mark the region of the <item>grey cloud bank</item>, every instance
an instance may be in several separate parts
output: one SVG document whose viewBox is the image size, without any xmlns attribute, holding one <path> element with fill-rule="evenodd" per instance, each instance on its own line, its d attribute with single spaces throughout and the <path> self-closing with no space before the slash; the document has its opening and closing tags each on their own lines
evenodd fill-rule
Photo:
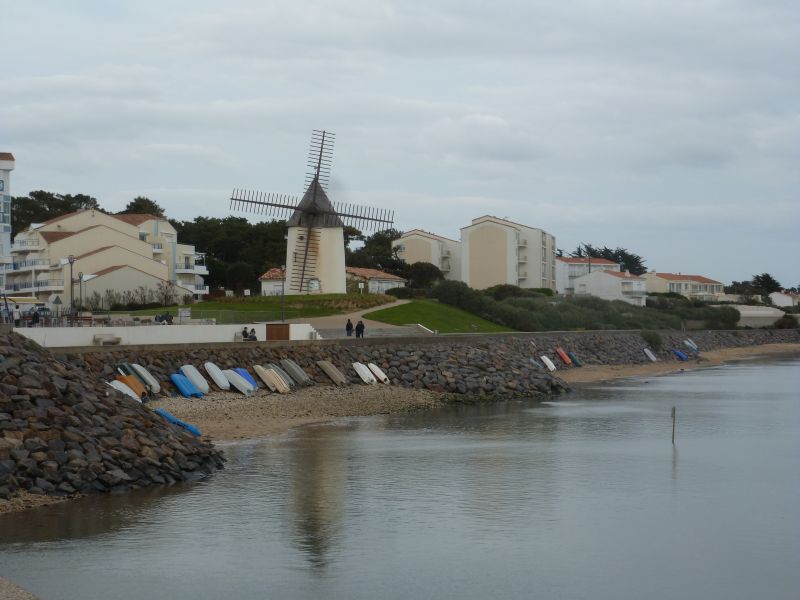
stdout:
<svg viewBox="0 0 800 600">
<path fill-rule="evenodd" d="M 399 228 L 425 227 L 454 238 L 470 218 L 489 213 L 540 227 L 556 235 L 559 247 L 570 251 L 580 242 L 624 246 L 646 257 L 649 268 L 704 274 L 726 282 L 769 270 L 786 286 L 800 285 L 797 232 L 800 227 L 800 44 L 798 3 L 729 1 L 652 3 L 578 1 L 560 5 L 547 2 L 237 2 L 10 3 L 4 9 L 3 55 L 14 57 L 4 76 L 0 148 L 17 156 L 12 193 L 19 195 L 34 189 L 93 194 L 106 208 L 119 209 L 136 194 L 150 195 L 175 219 L 228 215 L 227 198 L 233 186 L 298 193 L 304 178 L 306 148 L 311 128 L 326 127 L 338 133 L 332 190 L 338 200 L 394 207 Z"/>
</svg>

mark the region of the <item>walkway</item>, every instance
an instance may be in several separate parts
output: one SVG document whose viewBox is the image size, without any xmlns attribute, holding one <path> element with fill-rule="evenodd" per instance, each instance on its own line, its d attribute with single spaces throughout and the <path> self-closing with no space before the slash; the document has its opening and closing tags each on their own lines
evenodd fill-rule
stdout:
<svg viewBox="0 0 800 600">
<path fill-rule="evenodd" d="M 423 332 L 414 327 L 392 325 L 364 318 L 363 314 L 407 304 L 410 300 L 398 300 L 390 303 L 345 314 L 341 314 L 312 318 L 303 318 L 287 319 L 288 323 L 308 323 L 314 327 L 323 339 L 334 339 L 346 337 L 345 328 L 346 323 L 349 318 L 355 326 L 359 320 L 363 321 L 365 326 L 365 337 L 394 337 L 408 335 L 419 335 Z"/>
</svg>

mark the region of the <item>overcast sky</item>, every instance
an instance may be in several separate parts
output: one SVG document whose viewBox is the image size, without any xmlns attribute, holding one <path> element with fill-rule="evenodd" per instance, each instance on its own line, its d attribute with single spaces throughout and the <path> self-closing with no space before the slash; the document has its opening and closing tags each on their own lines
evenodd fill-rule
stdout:
<svg viewBox="0 0 800 600">
<path fill-rule="evenodd" d="M 176 219 L 229 215 L 227 199 L 234 187 L 302 194 L 310 130 L 324 127 L 337 133 L 331 199 L 395 209 L 397 229 L 421 228 L 455 238 L 471 219 L 488 213 L 544 229 L 556 236 L 558 247 L 571 252 L 579 242 L 624 247 L 643 256 L 649 269 L 705 275 L 726 282 L 768 271 L 787 287 L 800 284 L 800 4 L 795 0 L 572 0 L 568 2 L 456 0 L 203 1 L 0 1 L 3 25 L 0 40 L 4 66 L 0 94 L 0 151 L 13 151 L 17 161 L 10 190 L 16 196 L 36 189 L 94 195 L 106 209 L 119 210 L 137 194 L 151 197 Z"/>
</svg>

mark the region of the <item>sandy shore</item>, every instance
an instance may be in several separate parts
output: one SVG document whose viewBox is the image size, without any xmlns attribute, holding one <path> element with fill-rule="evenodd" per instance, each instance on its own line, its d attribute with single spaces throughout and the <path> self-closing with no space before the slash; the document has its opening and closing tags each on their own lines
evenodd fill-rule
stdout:
<svg viewBox="0 0 800 600">
<path fill-rule="evenodd" d="M 629 377 L 661 375 L 680 371 L 707 367 L 735 361 L 763 356 L 774 356 L 800 354 L 800 344 L 767 344 L 765 345 L 721 349 L 712 351 L 701 352 L 699 360 L 692 359 L 688 362 L 681 362 L 674 360 L 638 365 L 594 365 L 557 371 L 557 375 L 564 381 L 570 384 L 594 383 Z"/>
</svg>

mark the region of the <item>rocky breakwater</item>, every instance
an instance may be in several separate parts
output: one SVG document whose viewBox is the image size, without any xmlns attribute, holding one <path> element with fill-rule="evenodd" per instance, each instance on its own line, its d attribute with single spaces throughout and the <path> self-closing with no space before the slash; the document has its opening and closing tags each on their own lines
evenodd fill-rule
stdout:
<svg viewBox="0 0 800 600">
<path fill-rule="evenodd" d="M 199 478 L 222 466 L 223 458 L 208 441 L 196 438 L 165 421 L 145 406 L 124 396 L 84 370 L 64 363 L 42 348 L 17 334 L 0 332 L 0 498 L 7 499 L 22 490 L 35 494 L 65 496 L 80 492 L 121 492 L 156 484 L 166 484 Z"/>
<path fill-rule="evenodd" d="M 205 361 L 212 361 L 223 369 L 276 362 L 284 358 L 292 359 L 307 371 L 317 383 L 329 383 L 328 379 L 315 362 L 321 360 L 330 360 L 346 375 L 352 384 L 362 384 L 352 367 L 352 362 L 375 363 L 385 371 L 393 385 L 465 396 L 507 396 L 513 394 L 532 396 L 551 395 L 564 391 L 567 387 L 563 382 L 538 368 L 529 359 L 533 355 L 529 341 L 521 338 L 476 338 L 456 340 L 445 338 L 419 342 L 412 340 L 370 340 L 368 344 L 353 340 L 348 343 L 313 343 L 282 344 L 258 343 L 165 350 L 136 348 L 101 349 L 64 356 L 64 360 L 79 369 L 94 373 L 97 378 L 110 377 L 115 363 L 126 361 L 143 364 L 161 383 L 164 390 L 172 391 L 168 376 L 187 363 L 200 367 Z"/>
</svg>

